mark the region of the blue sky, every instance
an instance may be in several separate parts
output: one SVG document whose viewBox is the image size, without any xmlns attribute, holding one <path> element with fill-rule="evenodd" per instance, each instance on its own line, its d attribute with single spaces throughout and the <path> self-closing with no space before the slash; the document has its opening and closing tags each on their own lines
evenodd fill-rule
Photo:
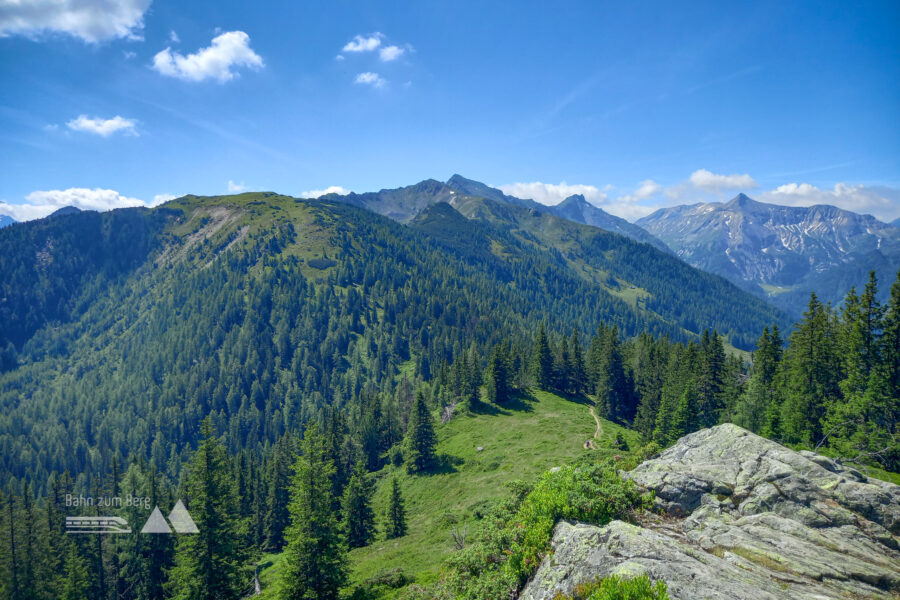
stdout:
<svg viewBox="0 0 900 600">
<path fill-rule="evenodd" d="M 727 199 L 742 191 L 758 199 L 794 205 L 830 203 L 893 220 L 900 211 L 900 4 L 885 3 L 690 3 L 512 2 L 202 2 L 155 0 L 0 0 L 0 210 L 21 219 L 36 218 L 65 203 L 97 208 L 154 203 L 184 193 L 211 195 L 243 190 L 271 190 L 292 195 L 335 187 L 364 192 L 461 174 L 548 204 L 579 191 L 600 207 L 632 219 L 663 205 Z"/>
</svg>

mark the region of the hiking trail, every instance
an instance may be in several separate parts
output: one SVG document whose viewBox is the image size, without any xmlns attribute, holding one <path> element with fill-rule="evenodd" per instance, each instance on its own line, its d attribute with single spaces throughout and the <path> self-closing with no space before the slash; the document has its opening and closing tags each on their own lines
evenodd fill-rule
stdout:
<svg viewBox="0 0 900 600">
<path fill-rule="evenodd" d="M 587 440 L 584 444 L 584 449 L 597 449 L 597 445 L 593 442 L 599 439 L 602 432 L 602 427 L 601 422 L 595 412 L 593 406 L 589 407 L 589 411 L 594 420 L 596 424 L 596 428 L 592 438 Z"/>
</svg>

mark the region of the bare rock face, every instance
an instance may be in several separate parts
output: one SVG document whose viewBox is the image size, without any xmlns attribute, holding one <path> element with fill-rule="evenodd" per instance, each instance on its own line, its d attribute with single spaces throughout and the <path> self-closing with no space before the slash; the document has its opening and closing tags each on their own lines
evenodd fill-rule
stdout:
<svg viewBox="0 0 900 600">
<path fill-rule="evenodd" d="M 683 437 L 676 445 L 625 475 L 642 487 L 655 492 L 657 504 L 665 516 L 650 516 L 641 527 L 616 521 L 604 527 L 560 522 L 554 532 L 552 550 L 519 598 L 531 600 L 552 599 L 557 592 L 571 593 L 573 585 L 613 574 L 633 576 L 644 573 L 667 582 L 672 599 L 786 599 L 897 598 L 900 591 L 900 486 L 872 479 L 833 460 L 808 452 L 796 452 L 728 423 Z"/>
</svg>

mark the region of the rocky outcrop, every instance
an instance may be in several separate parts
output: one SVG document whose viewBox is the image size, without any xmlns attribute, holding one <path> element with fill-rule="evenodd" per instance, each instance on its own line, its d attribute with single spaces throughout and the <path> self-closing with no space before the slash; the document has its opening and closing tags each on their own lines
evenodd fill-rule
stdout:
<svg viewBox="0 0 900 600">
<path fill-rule="evenodd" d="M 554 531 L 551 552 L 519 598 L 530 600 L 552 599 L 557 592 L 571 593 L 575 584 L 614 574 L 645 574 L 667 582 L 672 599 L 783 599 L 898 598 L 900 592 L 900 487 L 870 478 L 831 459 L 808 452 L 796 452 L 730 424 L 687 435 L 674 446 L 625 475 L 655 494 L 660 515 L 650 515 L 638 526 L 617 521 L 603 527 L 561 522 Z"/>
</svg>

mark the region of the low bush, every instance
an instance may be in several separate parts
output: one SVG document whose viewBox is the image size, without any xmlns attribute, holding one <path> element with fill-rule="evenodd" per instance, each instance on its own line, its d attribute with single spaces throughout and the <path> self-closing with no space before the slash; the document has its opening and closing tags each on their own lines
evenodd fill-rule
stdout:
<svg viewBox="0 0 900 600">
<path fill-rule="evenodd" d="M 617 463 L 607 461 L 588 465 L 569 466 L 544 474 L 532 488 L 519 482 L 512 485 L 510 497 L 500 502 L 484 520 L 472 543 L 451 558 L 444 580 L 455 597 L 473 600 L 491 600 L 514 597 L 548 552 L 553 528 L 560 519 L 592 523 L 602 525 L 616 519 L 630 519 L 634 513 L 649 508 L 652 498 L 639 492 L 633 482 L 622 479 L 616 472 Z"/>
<path fill-rule="evenodd" d="M 613 575 L 592 583 L 575 586 L 574 592 L 572 596 L 557 594 L 554 600 L 669 600 L 666 583 L 660 581 L 652 582 L 647 575 L 631 578 L 625 578 Z"/>
</svg>

